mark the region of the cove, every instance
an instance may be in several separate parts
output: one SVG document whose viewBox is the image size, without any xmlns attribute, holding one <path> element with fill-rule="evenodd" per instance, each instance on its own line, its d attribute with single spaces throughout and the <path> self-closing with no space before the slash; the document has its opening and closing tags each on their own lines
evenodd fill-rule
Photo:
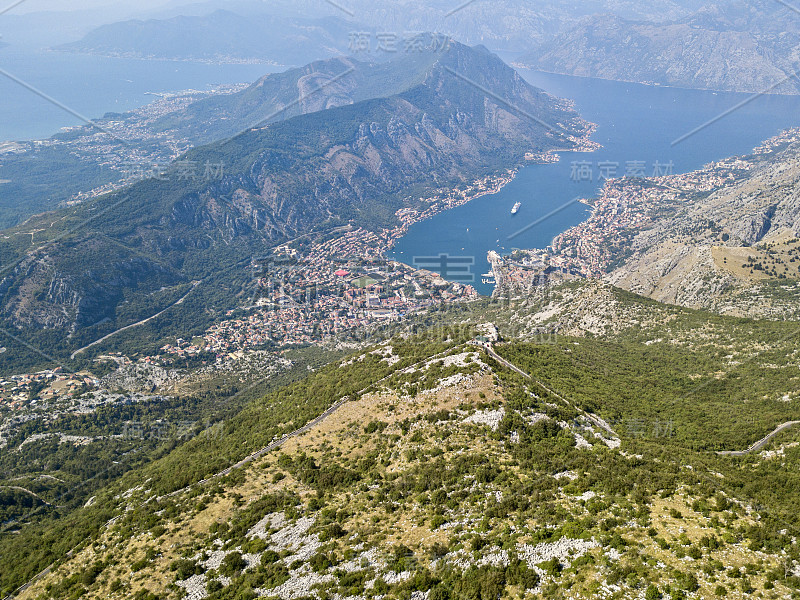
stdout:
<svg viewBox="0 0 800 600">
<path fill-rule="evenodd" d="M 482 294 L 490 296 L 493 286 L 480 277 L 491 267 L 485 258 L 489 249 L 505 255 L 517 248 L 544 248 L 558 235 L 589 217 L 589 209 L 575 199 L 595 197 L 605 178 L 635 173 L 645 175 L 689 172 L 711 162 L 735 155 L 747 154 L 762 142 L 785 129 L 800 125 L 800 96 L 755 95 L 670 88 L 549 74 L 519 69 L 520 74 L 530 83 L 556 96 L 573 100 L 581 116 L 599 126 L 591 139 L 604 147 L 592 153 L 563 152 L 559 163 L 523 166 L 515 179 L 496 194 L 484 196 L 412 226 L 388 254 L 390 258 L 408 264 L 431 264 L 430 257 L 454 257 L 458 264 L 473 263 L 466 279 Z M 517 213 L 512 216 L 512 208 L 518 201 L 521 205 Z M 440 268 L 425 266 L 440 273 Z"/>
</svg>

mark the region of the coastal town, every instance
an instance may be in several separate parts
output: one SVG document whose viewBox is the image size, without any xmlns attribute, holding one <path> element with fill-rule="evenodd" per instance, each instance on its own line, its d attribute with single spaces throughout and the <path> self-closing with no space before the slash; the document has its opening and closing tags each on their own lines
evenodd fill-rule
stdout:
<svg viewBox="0 0 800 600">
<path fill-rule="evenodd" d="M 248 305 L 228 312 L 228 319 L 214 325 L 201 336 L 192 340 L 179 340 L 160 349 L 165 356 L 196 356 L 203 352 L 214 353 L 218 360 L 243 349 L 272 348 L 322 343 L 352 337 L 361 341 L 371 326 L 399 320 L 437 304 L 470 301 L 480 297 L 470 282 L 448 280 L 435 270 L 439 257 L 415 258 L 410 265 L 386 259 L 386 253 L 414 224 L 484 196 L 497 193 L 515 178 L 519 169 L 509 169 L 454 188 L 441 188 L 424 197 L 406 199 L 413 207 L 399 209 L 396 214 L 399 223 L 396 227 L 373 232 L 350 226 L 304 250 L 296 244 L 286 244 L 276 249 L 271 256 L 254 259 L 250 267 L 255 276 L 255 291 Z M 526 155 L 527 162 L 546 164 L 559 159 L 556 153 Z M 571 141 L 579 151 L 588 152 L 598 147 L 595 142 L 576 138 Z M 475 274 L 470 273 L 469 281 L 474 281 Z"/>
<path fill-rule="evenodd" d="M 89 125 L 66 127 L 58 134 L 46 139 L 0 143 L 0 157 L 29 155 L 45 162 L 59 156 L 75 158 L 106 174 L 106 183 L 90 184 L 65 200 L 63 205 L 72 206 L 120 189 L 142 179 L 162 179 L 168 175 L 188 179 L 189 175 L 211 179 L 220 178 L 221 168 L 218 164 L 209 169 L 205 164 L 195 165 L 192 173 L 178 165 L 172 165 L 173 161 L 193 146 L 190 141 L 176 135 L 174 131 L 155 127 L 157 121 L 183 110 L 197 101 L 215 96 L 232 94 L 247 88 L 246 84 L 219 84 L 204 90 L 188 90 L 158 94 L 154 101 L 124 114 L 110 113 Z"/>
<path fill-rule="evenodd" d="M 728 158 L 707 165 L 701 169 L 683 174 L 667 174 L 651 177 L 626 176 L 606 180 L 601 193 L 597 198 L 580 200 L 592 208 L 592 214 L 587 220 L 557 236 L 547 248 L 518 250 L 506 257 L 490 256 L 498 289 L 505 293 L 511 290 L 518 292 L 528 290 L 549 279 L 548 274 L 556 273 L 569 277 L 603 277 L 625 251 L 626 245 L 637 232 L 653 227 L 659 218 L 678 210 L 698 194 L 708 193 L 733 183 L 755 167 L 764 155 L 777 151 L 789 144 L 800 140 L 800 130 L 794 129 L 784 132 L 762 144 L 749 156 Z"/>
<path fill-rule="evenodd" d="M 477 299 L 478 294 L 471 285 L 448 281 L 435 272 L 384 259 L 381 250 L 395 234 L 388 232 L 378 235 L 362 229 L 357 229 L 316 245 L 305 255 L 288 246 L 279 247 L 271 256 L 255 261 L 251 266 L 255 270 L 254 292 L 249 305 L 230 311 L 226 320 L 214 325 L 200 337 L 191 341 L 184 340 L 160 348 L 164 354 L 181 356 L 212 352 L 219 358 L 244 349 L 271 348 L 321 343 L 334 340 L 362 340 L 371 326 L 399 320 L 437 304 Z"/>
<path fill-rule="evenodd" d="M 626 177 L 606 181 L 600 197 L 586 201 L 593 209 L 589 219 L 556 237 L 546 252 L 552 266 L 571 271 L 586 277 L 601 277 L 624 249 L 625 245 L 636 232 L 653 226 L 659 217 L 676 211 L 696 194 L 715 190 L 733 182 L 743 173 L 753 168 L 753 163 L 741 158 L 733 158 L 710 164 L 700 170 L 684 174 L 675 174 L 648 178 Z"/>
<path fill-rule="evenodd" d="M 61 366 L 56 368 L 36 373 L 15 375 L 0 378 L 0 405 L 15 409 L 30 401 L 46 401 L 66 395 L 77 396 L 88 389 L 96 387 L 99 383 L 98 378 L 86 371 L 78 373 L 65 372 Z"/>
<path fill-rule="evenodd" d="M 177 359 L 200 356 L 219 365 L 253 352 L 279 352 L 284 348 L 366 341 L 371 328 L 398 321 L 440 303 L 469 302 L 481 297 L 470 283 L 448 279 L 435 272 L 435 259 L 429 268 L 386 259 L 387 251 L 416 223 L 480 197 L 496 193 L 516 177 L 515 168 L 452 189 L 440 189 L 423 198 L 408 198 L 407 207 L 397 211 L 398 226 L 373 232 L 351 224 L 315 238 L 285 243 L 262 257 L 254 257 L 248 266 L 251 282 L 247 299 L 200 335 L 166 344 L 155 354 L 134 359 L 140 364 L 166 368 Z M 528 290 L 553 278 L 602 277 L 635 232 L 651 227 L 660 216 L 677 210 L 697 193 L 706 193 L 735 181 L 754 166 L 758 157 L 800 139 L 800 130 L 792 130 L 767 141 L 750 156 L 721 160 L 695 172 L 647 177 L 626 176 L 607 180 L 598 198 L 581 200 L 593 210 L 589 219 L 556 237 L 548 248 L 515 250 L 510 256 L 489 255 L 498 290 Z M 15 410 L 41 399 L 67 398 L 104 386 L 90 371 L 73 374 L 57 370 L 12 376 L 0 383 L 0 407 Z M 529 155 L 526 159 L 544 164 L 559 159 L 559 154 Z M 587 141 L 583 150 L 590 151 L 594 144 Z"/>
</svg>

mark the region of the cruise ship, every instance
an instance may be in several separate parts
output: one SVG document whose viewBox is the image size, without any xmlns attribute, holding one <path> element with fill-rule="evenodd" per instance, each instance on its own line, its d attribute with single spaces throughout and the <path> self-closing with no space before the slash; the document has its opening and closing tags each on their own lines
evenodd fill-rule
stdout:
<svg viewBox="0 0 800 600">
<path fill-rule="evenodd" d="M 515 203 L 511 211 L 512 216 L 513 215 L 517 214 L 521 206 L 521 202 L 516 202 L 518 203 Z"/>
</svg>

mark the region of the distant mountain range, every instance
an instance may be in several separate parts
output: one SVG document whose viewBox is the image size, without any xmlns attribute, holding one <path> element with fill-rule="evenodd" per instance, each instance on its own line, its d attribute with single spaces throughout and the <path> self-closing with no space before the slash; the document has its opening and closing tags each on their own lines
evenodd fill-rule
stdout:
<svg viewBox="0 0 800 600">
<path fill-rule="evenodd" d="M 797 14 L 783 3 L 766 0 L 718 2 L 691 0 L 662 3 L 548 1 L 534 5 L 518 0 L 502 0 L 492 3 L 474 2 L 462 7 L 448 2 L 352 0 L 338 9 L 331 5 L 321 10 L 318 2 L 241 3 L 200 16 L 173 16 L 168 18 L 120 22 L 95 29 L 79 41 L 56 47 L 60 50 L 104 55 L 219 62 L 258 61 L 294 65 L 343 54 L 387 55 L 377 36 L 382 33 L 395 37 L 402 46 L 402 39 L 416 31 L 443 31 L 467 43 L 487 45 L 492 51 L 525 53 L 518 63 L 529 68 L 572 75 L 693 88 L 748 92 L 798 93 L 800 83 L 786 80 L 800 67 L 800 25 Z M 212 2 L 187 8 L 187 12 L 211 11 L 217 5 Z M 367 37 L 354 45 L 353 36 L 361 32 Z"/>
<path fill-rule="evenodd" d="M 242 15 L 225 10 L 218 10 L 206 16 L 178 16 L 168 19 L 132 20 L 102 26 L 90 32 L 80 41 L 57 46 L 56 50 L 112 56 L 157 59 L 171 59 L 216 62 L 233 62 L 252 61 L 289 65 L 303 64 L 314 60 L 346 53 L 352 24 L 335 17 L 313 19 L 295 18 L 266 15 Z"/>
<path fill-rule="evenodd" d="M 525 52 L 575 25 L 581 18 L 592 15 L 610 13 L 626 19 L 650 21 L 664 21 L 684 18 L 703 6 L 703 0 L 676 0 L 635 2 L 627 0 L 548 0 L 532 3 L 526 0 L 505 0 L 465 2 L 446 0 L 404 0 L 399 2 L 392 0 L 351 0 L 346 3 L 357 19 L 380 31 L 409 31 L 420 30 L 443 31 L 467 43 L 485 45 L 494 51 Z"/>
<path fill-rule="evenodd" d="M 589 16 L 571 30 L 560 34 L 517 61 L 521 65 L 535 69 L 572 75 L 682 87 L 745 92 L 800 93 L 800 80 L 791 76 L 800 66 L 800 17 L 789 8 L 777 3 L 735 3 L 711 5 L 680 21 L 665 23 L 631 21 L 612 15 Z"/>
<path fill-rule="evenodd" d="M 197 145 L 219 140 L 257 126 L 262 126 L 296 116 L 348 105 L 370 99 L 393 96 L 423 83 L 427 74 L 441 59 L 440 52 L 422 52 L 402 53 L 396 60 L 380 63 L 372 63 L 350 58 L 337 58 L 313 62 L 303 67 L 264 76 L 246 89 L 236 94 L 212 97 L 192 104 L 185 109 L 154 121 L 149 128 L 154 132 L 168 132 Z"/>
<path fill-rule="evenodd" d="M 332 101 L 296 102 L 300 110 L 317 110 L 248 130 L 235 137 L 190 151 L 180 160 L 224 165 L 224 176 L 213 181 L 180 179 L 177 170 L 72 208 L 32 218 L 22 226 L 6 232 L 0 243 L 0 262 L 7 266 L 0 284 L 2 318 L 46 351 L 61 354 L 155 313 L 187 292 L 192 281 L 206 280 L 158 331 L 164 334 L 172 323 L 184 335 L 210 318 L 215 310 L 230 308 L 252 257 L 291 237 L 350 223 L 375 229 L 397 225 L 396 210 L 417 205 L 423 192 L 467 182 L 521 163 L 525 153 L 570 146 L 570 136 L 584 136 L 589 128 L 568 105 L 527 84 L 516 72 L 486 50 L 453 43 L 444 52 L 402 54 L 388 66 L 377 67 L 335 59 L 289 76 L 286 97 L 324 87 Z M 251 99 L 269 78 L 240 98 Z"/>
<path fill-rule="evenodd" d="M 623 18 L 653 21 L 684 18 L 704 5 L 702 0 L 682 0 L 654 3 L 606 1 L 549 0 L 532 5 L 521 0 L 498 0 L 492 3 L 476 2 L 463 6 L 449 1 L 409 0 L 398 2 L 387 0 L 352 0 L 331 5 L 312 0 L 293 2 L 206 2 L 167 9 L 147 20 L 131 20 L 102 26 L 90 32 L 82 40 L 59 46 L 59 50 L 106 55 L 216 61 L 263 60 L 295 65 L 340 54 L 353 49 L 349 34 L 367 31 L 372 34 L 369 51 L 381 53 L 376 33 L 387 33 L 401 39 L 416 32 L 429 31 L 445 32 L 465 43 L 485 45 L 494 51 L 523 52 L 570 28 L 581 18 L 600 13 L 610 13 Z"/>
</svg>

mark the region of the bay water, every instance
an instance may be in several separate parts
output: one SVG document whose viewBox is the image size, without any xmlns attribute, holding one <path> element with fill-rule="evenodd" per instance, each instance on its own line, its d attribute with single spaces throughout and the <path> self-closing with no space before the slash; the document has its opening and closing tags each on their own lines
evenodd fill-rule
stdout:
<svg viewBox="0 0 800 600">
<path fill-rule="evenodd" d="M 606 178 L 628 174 L 651 175 L 689 172 L 711 162 L 735 155 L 747 154 L 762 142 L 787 128 L 800 126 L 800 96 L 756 95 L 670 88 L 549 74 L 520 69 L 521 75 L 532 84 L 556 96 L 572 99 L 581 116 L 599 126 L 591 139 L 602 144 L 603 148 L 591 153 L 563 152 L 559 163 L 530 165 L 522 168 L 515 179 L 496 194 L 487 195 L 412 226 L 391 252 L 391 258 L 442 273 L 432 258 L 463 264 L 472 262 L 468 279 L 481 294 L 490 295 L 494 286 L 480 276 L 491 268 L 486 259 L 489 250 L 508 255 L 514 248 L 544 248 L 559 234 L 585 220 L 590 213 L 587 206 L 574 200 L 596 197 Z M 512 208 L 518 201 L 521 205 L 517 213 L 512 215 Z"/>
</svg>

